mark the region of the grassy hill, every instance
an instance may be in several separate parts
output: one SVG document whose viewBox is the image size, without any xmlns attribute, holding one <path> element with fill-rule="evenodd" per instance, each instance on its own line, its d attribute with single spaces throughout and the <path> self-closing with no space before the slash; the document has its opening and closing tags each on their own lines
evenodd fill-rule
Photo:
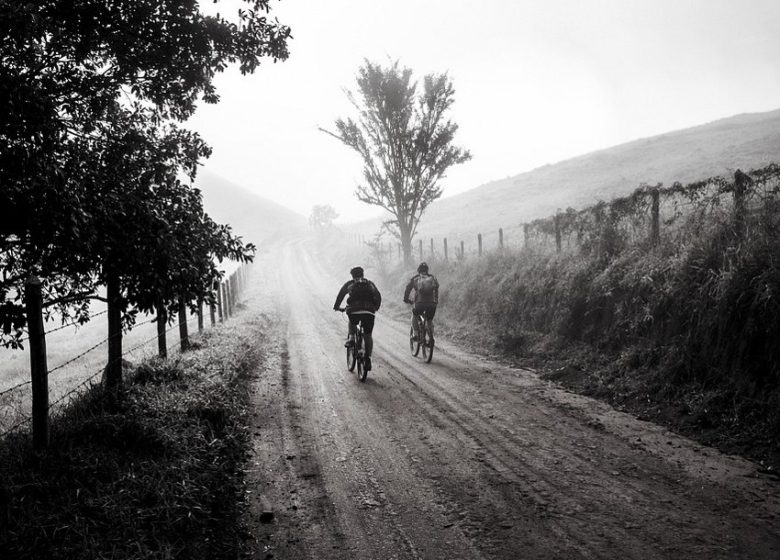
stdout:
<svg viewBox="0 0 780 560">
<path fill-rule="evenodd" d="M 278 234 L 298 232 L 307 226 L 306 218 L 285 207 L 260 196 L 211 172 L 200 170 L 195 185 L 202 190 L 206 210 L 210 216 L 218 222 L 230 224 L 234 231 L 249 241 L 258 245 L 264 240 Z"/>
<path fill-rule="evenodd" d="M 739 115 L 706 124 L 653 137 L 638 140 L 584 155 L 486 184 L 457 195 L 439 200 L 428 209 L 419 229 L 422 238 L 447 236 L 454 241 L 465 239 L 467 243 L 479 232 L 490 233 L 501 227 L 510 232 L 524 222 L 554 213 L 558 209 L 585 207 L 600 199 L 607 200 L 630 193 L 643 182 L 650 184 L 661 182 L 668 185 L 675 181 L 684 183 L 731 172 L 738 168 L 749 169 L 780 161 L 780 109 L 772 112 Z M 510 234 L 509 240 L 518 241 L 519 236 Z"/>
</svg>

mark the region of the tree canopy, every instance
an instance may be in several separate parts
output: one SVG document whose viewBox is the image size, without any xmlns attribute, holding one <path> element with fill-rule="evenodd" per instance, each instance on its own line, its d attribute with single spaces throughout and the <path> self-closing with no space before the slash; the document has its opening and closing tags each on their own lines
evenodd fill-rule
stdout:
<svg viewBox="0 0 780 560">
<path fill-rule="evenodd" d="M 118 278 L 126 301 L 134 309 L 149 310 L 150 292 L 165 285 L 164 299 L 172 301 L 174 286 L 179 297 L 202 296 L 218 271 L 213 261 L 228 258 L 249 259 L 254 249 L 205 215 L 199 193 L 181 181 L 185 176 L 192 181 L 198 164 L 211 152 L 198 136 L 171 124 L 191 116 L 199 99 L 212 104 L 219 100 L 212 78 L 233 63 L 245 74 L 255 70 L 263 58 L 285 60 L 290 29 L 266 17 L 271 0 L 246 0 L 234 19 L 201 13 L 198 2 L 161 2 L 157 0 L 41 0 L 37 2 L 0 1 L 0 105 L 7 108 L 0 117 L 0 343 L 18 344 L 25 322 L 22 294 L 23 281 L 32 273 L 44 279 L 45 304 L 80 321 L 88 320 L 88 302 L 111 275 Z M 159 256 L 167 267 L 150 266 L 149 255 Z"/>
<path fill-rule="evenodd" d="M 359 154 L 363 162 L 363 183 L 359 184 L 356 191 L 358 199 L 368 204 L 380 206 L 393 216 L 385 224 L 390 232 L 401 241 L 406 261 L 410 260 L 412 251 L 411 242 L 425 208 L 442 195 L 440 181 L 451 166 L 466 162 L 471 156 L 468 151 L 453 145 L 458 126 L 446 117 L 454 101 L 454 87 L 447 74 L 429 74 L 424 77 L 419 91 L 411 70 L 396 62 L 386 68 L 366 60 L 357 73 L 357 93 L 348 92 L 348 97 L 358 113 L 355 118 L 337 119 L 335 123 L 336 131 L 323 130 Z"/>
<path fill-rule="evenodd" d="M 331 205 L 313 205 L 311 213 L 309 217 L 309 225 L 316 229 L 324 229 L 332 226 L 334 221 L 339 215 Z"/>
</svg>

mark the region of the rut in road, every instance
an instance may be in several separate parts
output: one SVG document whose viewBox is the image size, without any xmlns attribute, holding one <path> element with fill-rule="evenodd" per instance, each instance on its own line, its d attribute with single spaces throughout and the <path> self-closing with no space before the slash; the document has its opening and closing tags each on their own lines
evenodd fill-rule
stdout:
<svg viewBox="0 0 780 560">
<path fill-rule="evenodd" d="M 377 314 L 373 368 L 364 384 L 346 370 L 343 346 L 346 327 L 345 319 L 331 311 L 334 296 L 344 279 L 329 274 L 311 253 L 309 241 L 286 244 L 271 258 L 275 275 L 263 279 L 265 290 L 275 294 L 282 335 L 279 375 L 276 394 L 270 389 L 279 418 L 274 428 L 282 445 L 270 451 L 293 459 L 256 456 L 261 468 L 275 478 L 276 495 L 281 504 L 288 492 L 296 495 L 294 503 L 277 516 L 276 526 L 266 529 L 275 558 L 677 558 L 780 558 L 780 533 L 773 522 L 780 510 L 776 487 L 769 481 L 747 476 L 756 471 L 750 463 L 721 455 L 583 397 L 564 392 L 527 371 L 506 367 L 466 353 L 439 339 L 433 364 L 426 364 L 408 353 L 408 323 Z M 385 300 L 402 296 L 382 291 Z"/>
</svg>

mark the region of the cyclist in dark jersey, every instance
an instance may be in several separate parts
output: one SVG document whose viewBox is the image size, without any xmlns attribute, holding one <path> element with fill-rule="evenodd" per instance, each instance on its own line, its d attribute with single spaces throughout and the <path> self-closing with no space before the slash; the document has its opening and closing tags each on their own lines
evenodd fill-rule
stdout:
<svg viewBox="0 0 780 560">
<path fill-rule="evenodd" d="M 412 277 L 405 288 L 403 301 L 409 304 L 413 304 L 412 312 L 416 318 L 424 314 L 429 322 L 431 337 L 433 340 L 433 320 L 438 302 L 438 298 L 439 284 L 435 276 L 429 274 L 429 268 L 427 263 L 423 262 L 418 266 L 416 275 Z M 414 339 L 417 340 L 419 336 L 417 321 L 413 321 L 414 335 Z M 415 292 L 413 301 L 409 299 L 412 290 L 416 291 Z"/>
<path fill-rule="evenodd" d="M 349 320 L 348 338 L 345 346 L 354 345 L 357 324 L 362 323 L 365 336 L 365 370 L 371 370 L 371 357 L 373 346 L 372 332 L 374 325 L 375 313 L 381 306 L 381 294 L 372 281 L 364 279 L 364 269 L 358 266 L 349 270 L 352 278 L 343 285 L 338 294 L 333 307 L 334 311 L 339 311 L 342 300 L 348 295 L 346 302 L 347 306 L 346 310 Z"/>
</svg>

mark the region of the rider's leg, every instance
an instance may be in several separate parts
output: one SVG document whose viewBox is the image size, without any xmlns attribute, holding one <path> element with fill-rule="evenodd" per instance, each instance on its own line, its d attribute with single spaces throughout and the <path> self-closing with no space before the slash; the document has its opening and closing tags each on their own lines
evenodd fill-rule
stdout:
<svg viewBox="0 0 780 560">
<path fill-rule="evenodd" d="M 373 345 L 373 339 L 372 334 L 365 333 L 364 338 L 365 352 L 365 356 L 370 358 L 372 353 Z"/>
<path fill-rule="evenodd" d="M 375 319 L 373 315 L 366 314 L 361 317 L 362 327 L 363 325 L 364 334 L 365 356 L 370 358 L 372 354 L 373 346 L 373 338 L 372 334 L 374 325 L 374 319 Z"/>
<path fill-rule="evenodd" d="M 348 322 L 348 334 L 347 341 L 344 346 L 349 346 L 354 345 L 357 320 L 358 319 L 353 320 L 353 316 L 348 314 L 349 321 Z"/>
<path fill-rule="evenodd" d="M 428 306 L 426 310 L 426 317 L 428 321 L 428 327 L 430 334 L 430 338 L 434 341 L 434 323 L 433 319 L 435 315 L 436 310 L 436 306 L 437 305 L 433 304 Z"/>
<path fill-rule="evenodd" d="M 412 308 L 412 312 L 413 316 L 412 320 L 413 334 L 414 340 L 419 340 L 420 326 L 421 314 L 418 308 L 418 304 L 414 304 Z"/>
</svg>

